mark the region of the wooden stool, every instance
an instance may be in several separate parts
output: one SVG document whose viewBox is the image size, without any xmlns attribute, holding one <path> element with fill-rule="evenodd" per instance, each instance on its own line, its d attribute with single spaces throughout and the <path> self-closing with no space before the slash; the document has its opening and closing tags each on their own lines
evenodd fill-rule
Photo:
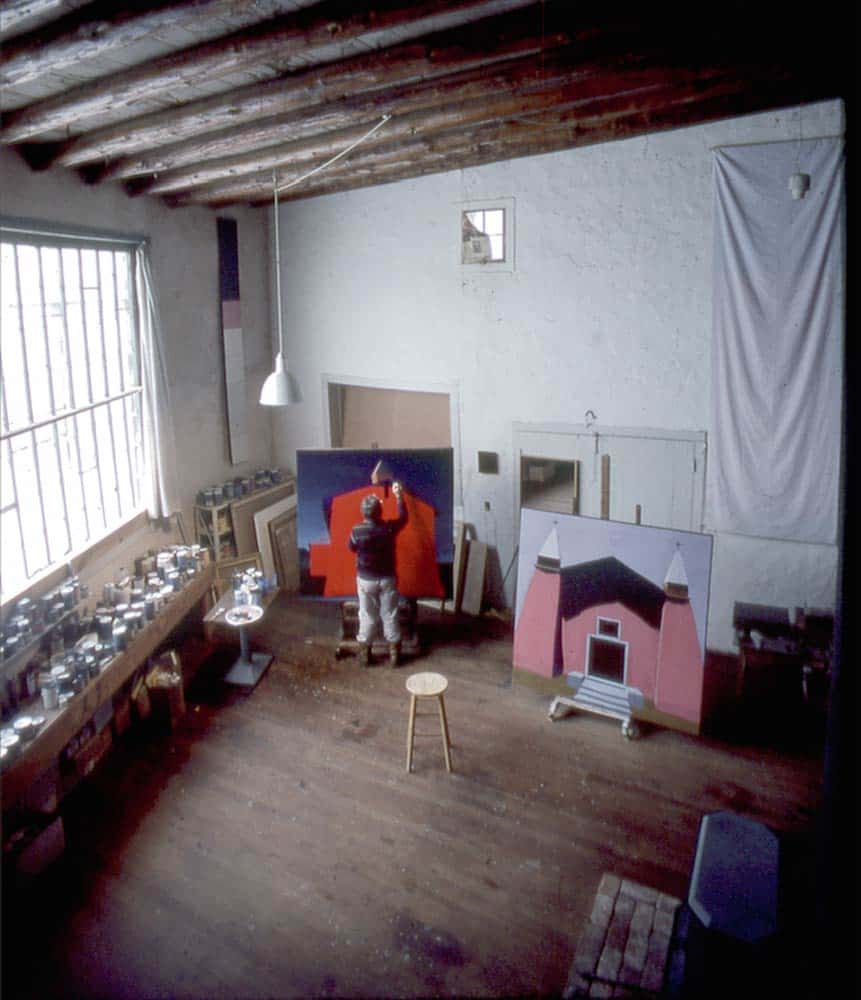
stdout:
<svg viewBox="0 0 861 1000">
<path fill-rule="evenodd" d="M 438 702 L 441 730 L 447 771 L 452 772 L 450 750 L 451 746 L 444 703 L 444 693 L 449 682 L 443 675 L 433 672 L 421 672 L 410 676 L 406 682 L 406 687 L 411 696 L 407 742 L 407 753 L 406 770 L 411 771 L 417 707 L 418 699 L 429 698 L 436 698 Z"/>
</svg>

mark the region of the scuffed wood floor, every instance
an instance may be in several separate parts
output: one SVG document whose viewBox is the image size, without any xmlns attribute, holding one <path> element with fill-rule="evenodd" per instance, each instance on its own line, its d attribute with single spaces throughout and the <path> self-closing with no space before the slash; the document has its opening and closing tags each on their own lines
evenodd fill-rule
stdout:
<svg viewBox="0 0 861 1000">
<path fill-rule="evenodd" d="M 227 998 L 347 996 L 370 997 L 560 995 L 581 927 L 603 872 L 610 872 L 684 898 L 700 820 L 704 813 L 728 808 L 764 822 L 781 834 L 792 869 L 787 954 L 802 963 L 792 912 L 808 909 L 813 874 L 811 855 L 822 768 L 818 749 L 756 747 L 655 729 L 629 743 L 612 720 L 576 715 L 548 722 L 548 699 L 511 682 L 509 629 L 497 620 L 465 620 L 422 610 L 423 633 L 432 644 L 424 655 L 394 671 L 383 665 L 362 672 L 353 657 L 335 661 L 336 609 L 282 598 L 268 611 L 261 639 L 278 657 L 251 695 L 220 683 L 237 651 L 220 651 L 203 666 L 188 696 L 188 714 L 173 734 L 138 728 L 127 734 L 101 768 L 66 801 L 67 852 L 31 892 L 6 899 L 3 916 L 3 996 Z M 405 772 L 408 673 L 421 669 L 441 670 L 450 680 L 446 703 L 452 739 L 454 774 L 446 774 L 436 715 L 420 720 L 412 775 Z"/>
</svg>

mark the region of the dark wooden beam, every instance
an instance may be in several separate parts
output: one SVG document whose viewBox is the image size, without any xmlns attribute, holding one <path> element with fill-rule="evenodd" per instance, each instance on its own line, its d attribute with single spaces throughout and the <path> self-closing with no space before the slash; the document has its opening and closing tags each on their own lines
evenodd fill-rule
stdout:
<svg viewBox="0 0 861 1000">
<path fill-rule="evenodd" d="M 31 139 L 45 132 L 62 128 L 73 134 L 86 130 L 86 123 L 107 114 L 121 105 L 132 106 L 137 99 L 171 98 L 189 79 L 198 84 L 265 65 L 273 76 L 289 68 L 295 57 L 313 58 L 314 51 L 337 40 L 342 42 L 384 29 L 405 28 L 429 16 L 446 12 L 480 13 L 488 0 L 376 0 L 374 6 L 357 9 L 352 0 L 326 0 L 313 6 L 149 62 L 78 86 L 67 93 L 48 98 L 9 114 L 0 135 L 0 142 L 15 143 Z"/>
<path fill-rule="evenodd" d="M 292 200 L 509 159 L 547 153 L 607 141 L 633 137 L 649 132 L 698 124 L 707 121 L 765 110 L 810 99 L 810 93 L 777 73 L 756 78 L 757 87 L 731 74 L 681 90 L 675 87 L 643 93 L 622 94 L 598 103 L 590 112 L 580 108 L 550 110 L 515 120 L 492 123 L 465 132 L 455 129 L 367 151 L 360 146 L 352 155 L 293 188 L 284 187 L 294 178 L 286 170 L 278 174 L 282 200 Z M 206 204 L 216 207 L 242 202 L 264 204 L 271 199 L 271 173 L 255 175 L 244 182 L 204 186 L 167 199 L 169 204 Z"/>
<path fill-rule="evenodd" d="M 253 5 L 236 4 L 234 0 L 162 0 L 148 5 L 143 11 L 136 5 L 121 7 L 113 0 L 99 0 L 5 45 L 0 52 L 0 86 L 22 86 L 47 73 L 65 71 L 82 61 L 100 57 L 147 38 L 157 32 L 193 24 L 201 18 L 215 18 L 245 10 L 254 11 Z M 261 18 L 251 15 L 247 23 L 253 23 Z"/>
<path fill-rule="evenodd" d="M 410 143 L 419 138 L 461 129 L 467 143 L 473 129 L 549 111 L 588 115 L 599 109 L 612 109 L 621 101 L 626 109 L 632 100 L 645 107 L 696 92 L 698 88 L 726 78 L 727 67 L 694 70 L 672 68 L 638 67 L 623 71 L 544 81 L 539 74 L 532 79 L 533 87 L 507 89 L 504 81 L 491 80 L 491 87 L 467 100 L 435 104 L 416 112 L 399 114 L 395 105 L 383 105 L 380 110 L 394 109 L 392 119 L 356 151 L 355 158 L 369 157 L 373 148 L 382 147 L 389 149 L 399 143 Z M 164 174 L 137 188 L 138 193 L 163 194 L 239 176 L 284 169 L 294 177 L 324 161 L 353 143 L 368 131 L 372 121 L 367 119 L 351 127 L 313 136 L 306 140 L 272 146 L 246 154 L 213 161 L 196 167 Z"/>
<path fill-rule="evenodd" d="M 39 25 L 86 4 L 90 0 L 4 0 L 0 17 L 0 41 L 31 31 Z"/>
<path fill-rule="evenodd" d="M 569 9 L 552 5 L 544 18 L 534 6 L 429 35 L 415 41 L 403 43 L 259 83 L 136 118 L 75 137 L 57 149 L 56 162 L 62 166 L 77 167 L 127 157 L 206 133 L 229 129 L 260 119 L 289 114 L 334 100 L 393 87 L 412 81 L 427 80 L 541 52 L 548 53 L 561 46 L 576 43 L 595 49 L 594 27 L 576 23 Z M 604 29 L 605 49 L 614 31 Z"/>
<path fill-rule="evenodd" d="M 333 102 L 290 115 L 261 120 L 162 148 L 142 157 L 130 157 L 119 161 L 104 171 L 104 179 L 129 179 L 146 174 L 160 174 L 160 181 L 181 177 L 184 168 L 188 177 L 200 172 L 211 174 L 209 179 L 254 169 L 258 157 L 272 157 L 283 144 L 320 143 L 326 133 L 347 129 L 360 134 L 385 112 L 400 120 L 414 112 L 427 111 L 462 102 L 484 100 L 490 106 L 504 95 L 546 91 L 606 70 L 592 63 L 578 66 L 576 50 L 567 48 L 552 56 L 541 54 L 521 59 L 494 63 L 490 66 Z M 343 146 L 353 140 L 344 136 Z"/>
</svg>

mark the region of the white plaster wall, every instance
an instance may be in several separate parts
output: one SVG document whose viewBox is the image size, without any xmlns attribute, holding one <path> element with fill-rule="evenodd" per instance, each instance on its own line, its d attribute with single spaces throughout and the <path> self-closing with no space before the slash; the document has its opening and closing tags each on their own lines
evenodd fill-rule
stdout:
<svg viewBox="0 0 861 1000">
<path fill-rule="evenodd" d="M 293 467 L 296 448 L 325 446 L 324 374 L 377 380 L 404 387 L 455 384 L 459 390 L 463 514 L 483 539 L 496 546 L 502 575 L 516 554 L 516 520 L 511 426 L 515 421 L 577 423 L 591 408 L 600 424 L 709 430 L 712 226 L 712 147 L 843 133 L 842 104 L 831 102 L 665 133 L 282 205 L 282 264 L 286 354 L 304 386 L 305 403 L 273 414 L 278 460 Z M 732 602 L 833 605 L 838 551 L 832 546 L 809 546 L 721 536 L 716 539 L 708 641 L 711 649 L 733 649 Z M 504 197 L 516 199 L 516 270 L 509 274 L 465 274 L 458 266 L 459 202 Z M 500 453 L 500 476 L 477 473 L 478 449 Z M 514 570 L 505 579 L 505 600 L 513 602 Z"/>
<path fill-rule="evenodd" d="M 243 208 L 222 213 L 237 219 L 240 260 L 240 282 L 246 370 L 249 382 L 248 415 L 253 451 L 247 463 L 231 466 L 227 434 L 215 213 L 205 208 L 169 209 L 157 198 L 129 199 L 117 185 L 84 186 L 72 172 L 33 173 L 14 152 L 0 149 L 0 212 L 8 216 L 32 218 L 150 237 L 154 276 L 161 307 L 173 409 L 180 494 L 187 531 L 193 533 L 192 506 L 198 489 L 273 463 L 271 415 L 257 404 L 259 389 L 272 364 L 270 315 L 269 246 L 265 212 Z"/>
</svg>

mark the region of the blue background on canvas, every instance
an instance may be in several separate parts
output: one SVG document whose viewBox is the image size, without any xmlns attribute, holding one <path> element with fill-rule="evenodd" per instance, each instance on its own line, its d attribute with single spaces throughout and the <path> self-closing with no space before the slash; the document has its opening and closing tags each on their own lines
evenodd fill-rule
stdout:
<svg viewBox="0 0 861 1000">
<path fill-rule="evenodd" d="M 454 554 L 453 531 L 453 453 L 451 449 L 375 450 L 301 450 L 297 452 L 297 541 L 300 549 L 307 549 L 311 543 L 329 541 L 324 512 L 324 503 L 337 495 L 370 485 L 372 470 L 381 459 L 409 493 L 433 507 L 436 513 L 435 532 L 437 559 L 439 563 L 452 562 Z"/>
</svg>

